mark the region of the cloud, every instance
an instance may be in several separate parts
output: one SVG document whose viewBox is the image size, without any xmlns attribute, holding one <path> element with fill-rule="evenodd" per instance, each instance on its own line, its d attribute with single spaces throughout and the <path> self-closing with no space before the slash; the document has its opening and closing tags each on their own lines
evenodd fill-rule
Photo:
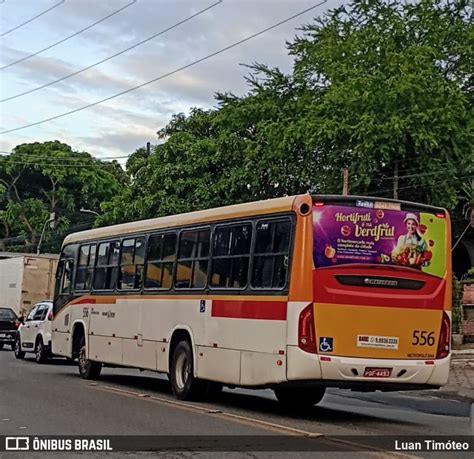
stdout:
<svg viewBox="0 0 474 459">
<path fill-rule="evenodd" d="M 290 72 L 292 63 L 285 46 L 285 41 L 291 41 L 300 25 L 311 21 L 314 16 L 340 1 L 330 0 L 327 5 L 212 58 L 140 89 L 73 115 L 1 137 L 0 142 L 7 149 L 14 146 L 16 142 L 50 140 L 56 136 L 77 149 L 93 150 L 98 147 L 106 154 L 127 154 L 151 139 L 156 139 L 156 131 L 168 123 L 172 114 L 180 112 L 188 113 L 192 106 L 207 108 L 215 106 L 214 93 L 219 92 L 233 92 L 240 96 L 249 90 L 244 78 L 251 70 L 239 64 L 264 63 Z M 2 104 L 1 122 L 3 129 L 24 125 L 87 105 L 175 70 L 237 41 L 314 4 L 308 0 L 225 0 L 222 4 L 155 39 L 108 62 L 45 89 Z M 0 72 L 3 97 L 36 87 L 98 61 L 183 19 L 195 12 L 212 4 L 214 0 L 138 0 L 134 5 L 84 33 L 40 55 Z M 132 0 L 69 1 L 34 22 L 10 34 L 0 43 L 4 65 L 48 45 L 99 19 Z M 18 23 L 29 14 L 26 2 L 8 2 L 8 9 L 0 20 L 6 30 L 8 23 Z M 44 10 L 49 4 L 47 0 L 35 0 Z"/>
</svg>

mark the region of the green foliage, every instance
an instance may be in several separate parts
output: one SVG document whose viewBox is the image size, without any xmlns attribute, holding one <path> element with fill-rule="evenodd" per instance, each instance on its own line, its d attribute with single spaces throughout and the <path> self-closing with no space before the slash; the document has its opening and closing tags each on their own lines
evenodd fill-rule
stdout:
<svg viewBox="0 0 474 459">
<path fill-rule="evenodd" d="M 249 92 L 240 98 L 232 94 L 216 94 L 217 108 L 209 111 L 194 108 L 188 116 L 177 114 L 158 134 L 161 142 L 148 157 L 144 150 L 138 150 L 127 163 L 130 185 L 102 207 L 105 212 L 99 224 L 105 224 L 311 191 L 322 193 L 341 193 L 341 168 L 349 167 L 351 193 L 391 197 L 395 170 L 400 174 L 399 198 L 459 209 L 463 202 L 474 197 L 469 181 L 474 174 L 472 105 L 473 31 L 467 1 L 434 1 L 402 2 L 378 0 L 359 0 L 334 10 L 302 28 L 302 35 L 287 45 L 296 62 L 290 75 L 262 64 L 253 64 L 248 78 Z"/>
<path fill-rule="evenodd" d="M 11 155 L 0 157 L 0 243 L 4 249 L 27 251 L 35 250 L 43 227 L 51 212 L 56 212 L 56 233 L 46 232 L 45 246 L 50 250 L 58 250 L 64 232 L 70 229 L 82 229 L 86 227 L 83 223 L 87 220 L 90 228 L 90 215 L 85 217 L 78 210 L 83 207 L 100 212 L 101 203 L 109 200 L 116 194 L 121 192 L 122 185 L 126 179 L 126 175 L 118 163 L 104 163 L 93 158 L 90 154 L 75 152 L 68 145 L 56 141 L 40 143 L 23 144 L 16 147 Z"/>
<path fill-rule="evenodd" d="M 473 30 L 468 18 L 469 10 L 467 1 L 451 1 L 387 2 L 382 0 L 354 1 L 348 6 L 342 6 L 314 23 L 303 27 L 304 35 L 289 46 L 295 58 L 294 76 L 296 81 L 322 93 L 306 120 L 306 128 L 315 135 L 315 140 L 325 151 L 330 146 L 334 147 L 333 164 L 350 169 L 352 192 L 372 193 L 391 185 L 387 178 L 393 176 L 395 164 L 399 164 L 399 176 L 412 175 L 400 181 L 401 197 L 453 208 L 460 197 L 473 193 L 467 186 L 473 174 L 472 89 Z"/>
<path fill-rule="evenodd" d="M 471 268 L 464 274 L 462 278 L 462 282 L 463 284 L 467 284 L 474 283 L 474 268 Z"/>
</svg>

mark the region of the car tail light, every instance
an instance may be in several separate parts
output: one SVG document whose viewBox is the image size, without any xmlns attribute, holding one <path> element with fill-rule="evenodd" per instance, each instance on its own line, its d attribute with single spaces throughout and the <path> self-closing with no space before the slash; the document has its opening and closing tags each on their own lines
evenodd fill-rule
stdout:
<svg viewBox="0 0 474 459">
<path fill-rule="evenodd" d="M 48 321 L 52 321 L 53 319 L 53 311 L 50 311 L 47 318 Z"/>
<path fill-rule="evenodd" d="M 14 324 L 16 329 L 18 329 L 21 323 L 18 319 L 15 319 L 15 320 Z"/>
<path fill-rule="evenodd" d="M 310 353 L 317 353 L 315 329 L 313 308 L 313 304 L 310 304 L 301 312 L 299 317 L 298 338 L 298 346 L 303 350 Z"/>
<path fill-rule="evenodd" d="M 450 349 L 450 320 L 448 315 L 444 311 L 443 313 L 439 338 L 436 358 L 439 359 L 447 357 L 449 353 Z"/>
</svg>

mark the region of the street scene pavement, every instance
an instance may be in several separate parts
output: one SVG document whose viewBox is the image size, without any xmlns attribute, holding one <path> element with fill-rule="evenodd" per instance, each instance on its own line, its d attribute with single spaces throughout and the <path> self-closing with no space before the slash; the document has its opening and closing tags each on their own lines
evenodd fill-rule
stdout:
<svg viewBox="0 0 474 459">
<path fill-rule="evenodd" d="M 287 412 L 278 403 L 270 390 L 225 389 L 221 397 L 214 402 L 200 403 L 180 402 L 173 398 L 167 378 L 154 373 L 122 368 L 105 368 L 99 381 L 86 381 L 79 377 L 76 365 L 59 358 L 42 365 L 36 364 L 32 358 L 17 361 L 11 351 L 3 350 L 0 354 L 0 435 L 132 435 L 237 436 L 296 435 L 320 437 L 323 442 L 325 437 L 346 435 L 355 436 L 357 445 L 365 444 L 363 436 L 412 435 L 472 435 L 471 407 L 473 388 L 472 384 L 474 371 L 472 355 L 455 356 L 450 384 L 441 390 L 385 393 L 362 393 L 346 390 L 330 389 L 321 403 L 303 414 Z M 330 448 L 337 452 L 341 445 L 333 441 Z"/>
</svg>

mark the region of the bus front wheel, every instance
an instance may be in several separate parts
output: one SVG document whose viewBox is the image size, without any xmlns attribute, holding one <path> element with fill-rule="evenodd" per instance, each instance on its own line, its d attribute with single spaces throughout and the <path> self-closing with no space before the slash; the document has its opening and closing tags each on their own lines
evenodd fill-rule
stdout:
<svg viewBox="0 0 474 459">
<path fill-rule="evenodd" d="M 193 355 L 190 343 L 187 341 L 180 341 L 176 346 L 173 352 L 171 363 L 170 380 L 172 389 L 174 396 L 180 400 L 190 400 L 195 399 L 202 395 L 205 389 L 204 383 L 205 382 L 194 377 L 194 368 Z"/>
<path fill-rule="evenodd" d="M 284 406 L 288 408 L 297 408 L 295 409 L 309 408 L 319 403 L 325 395 L 325 387 L 312 387 L 304 388 L 300 387 L 296 388 L 286 387 L 278 387 L 273 390 L 279 402 Z"/>
<path fill-rule="evenodd" d="M 80 376 L 84 379 L 98 379 L 100 375 L 102 367 L 102 363 L 93 361 L 87 359 L 85 339 L 83 335 L 81 340 L 79 353 L 78 360 L 78 365 Z"/>
</svg>

